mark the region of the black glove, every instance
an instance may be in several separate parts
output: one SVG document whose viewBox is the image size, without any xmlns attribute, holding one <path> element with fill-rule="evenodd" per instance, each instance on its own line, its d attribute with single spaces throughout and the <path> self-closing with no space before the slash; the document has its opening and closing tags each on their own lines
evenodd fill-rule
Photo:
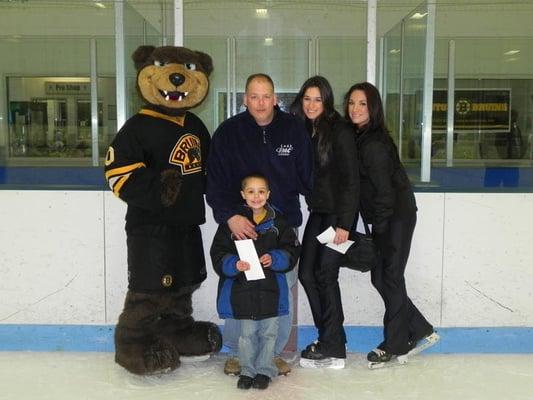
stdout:
<svg viewBox="0 0 533 400">
<path fill-rule="evenodd" d="M 175 169 L 169 169 L 161 171 L 161 201 L 164 207 L 168 207 L 174 204 L 180 191 L 182 183 L 182 177 L 179 171 Z"/>
</svg>

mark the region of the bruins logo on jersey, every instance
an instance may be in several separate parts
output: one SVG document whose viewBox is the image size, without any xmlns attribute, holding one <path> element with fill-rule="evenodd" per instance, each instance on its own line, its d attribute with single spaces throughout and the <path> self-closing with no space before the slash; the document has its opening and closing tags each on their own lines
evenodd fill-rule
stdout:
<svg viewBox="0 0 533 400">
<path fill-rule="evenodd" d="M 195 173 L 201 171 L 202 163 L 200 139 L 196 136 L 191 134 L 187 134 L 182 136 L 173 149 L 170 156 L 169 163 L 180 166 L 182 175 Z"/>
</svg>

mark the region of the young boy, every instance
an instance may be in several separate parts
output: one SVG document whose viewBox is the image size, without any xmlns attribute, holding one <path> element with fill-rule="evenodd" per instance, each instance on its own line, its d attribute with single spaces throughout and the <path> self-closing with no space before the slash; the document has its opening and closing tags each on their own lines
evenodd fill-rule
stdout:
<svg viewBox="0 0 533 400">
<path fill-rule="evenodd" d="M 264 279 L 248 281 L 244 272 L 250 269 L 249 263 L 239 259 L 232 234 L 227 224 L 220 225 L 215 235 L 210 252 L 214 269 L 220 277 L 217 298 L 217 308 L 220 318 L 232 318 L 241 320 L 241 330 L 238 345 L 238 355 L 241 366 L 241 373 L 236 387 L 247 390 L 251 387 L 259 389 L 266 389 L 272 379 L 279 374 L 273 361 L 275 344 L 278 330 L 279 316 L 288 314 L 288 288 L 284 273 L 293 269 L 299 256 L 300 246 L 294 229 L 290 227 L 278 211 L 267 203 L 270 193 L 267 179 L 258 173 L 244 177 L 241 183 L 241 194 L 246 203 L 237 213 L 246 217 L 254 224 L 258 236 L 254 243 L 265 277 Z"/>
</svg>

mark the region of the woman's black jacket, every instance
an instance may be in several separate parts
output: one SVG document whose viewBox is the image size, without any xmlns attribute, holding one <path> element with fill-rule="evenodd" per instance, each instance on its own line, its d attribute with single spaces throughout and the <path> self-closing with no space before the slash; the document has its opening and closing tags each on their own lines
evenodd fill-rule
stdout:
<svg viewBox="0 0 533 400">
<path fill-rule="evenodd" d="M 361 213 L 365 222 L 372 225 L 372 231 L 379 247 L 382 251 L 389 241 L 389 224 L 392 218 L 400 218 L 415 214 L 417 209 L 414 194 L 407 174 L 399 158 L 397 148 L 389 134 L 380 130 L 357 132 L 356 137 L 356 143 L 359 159 L 359 167 L 361 191 L 360 198 Z"/>
<path fill-rule="evenodd" d="M 358 210 L 359 198 L 359 176 L 354 131 L 350 124 L 340 117 L 331 125 L 321 124 L 321 129 L 328 129 L 327 134 L 331 144 L 329 153 L 327 157 L 327 162 L 322 163 L 319 151 L 319 133 L 314 135 L 312 139 L 314 162 L 314 180 L 312 193 L 305 198 L 310 211 L 333 214 L 337 217 L 336 226 L 349 231 L 351 228 Z"/>
</svg>

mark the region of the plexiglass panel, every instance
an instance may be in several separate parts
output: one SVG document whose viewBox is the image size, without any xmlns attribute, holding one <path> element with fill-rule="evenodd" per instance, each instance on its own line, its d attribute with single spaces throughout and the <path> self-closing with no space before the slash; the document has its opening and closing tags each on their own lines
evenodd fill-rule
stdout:
<svg viewBox="0 0 533 400">
<path fill-rule="evenodd" d="M 282 109 L 287 109 L 297 93 L 301 85 L 309 75 L 309 41 L 305 38 L 259 37 L 255 38 L 236 38 L 236 81 L 237 95 L 237 112 L 242 109 L 242 95 L 247 77 L 251 74 L 262 72 L 271 76 L 274 82 L 279 104 Z"/>
<path fill-rule="evenodd" d="M 350 86 L 357 82 L 365 81 L 366 75 L 366 41 L 363 37 L 358 39 L 352 38 L 332 37 L 318 38 L 319 52 L 318 73 L 328 79 L 333 89 L 336 109 L 342 113 L 343 98 Z"/>
<path fill-rule="evenodd" d="M 185 46 L 194 50 L 206 53 L 212 58 L 214 69 L 209 78 L 210 84 L 209 92 L 207 97 L 202 104 L 196 107 L 191 111 L 201 118 L 211 135 L 222 120 L 220 116 L 224 111 L 220 108 L 224 106 L 225 96 L 228 84 L 227 79 L 227 39 L 218 37 L 193 37 L 185 36 L 184 41 Z"/>
</svg>

